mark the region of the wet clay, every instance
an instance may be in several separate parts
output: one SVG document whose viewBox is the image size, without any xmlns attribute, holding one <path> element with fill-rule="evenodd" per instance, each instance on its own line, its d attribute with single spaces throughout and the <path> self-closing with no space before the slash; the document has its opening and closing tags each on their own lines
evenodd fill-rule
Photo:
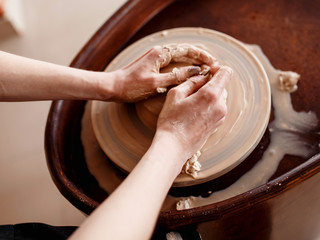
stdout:
<svg viewBox="0 0 320 240">
<path fill-rule="evenodd" d="M 168 195 L 163 206 L 163 210 L 171 209 L 174 205 L 178 210 L 187 209 L 214 203 L 237 195 L 266 183 L 276 170 L 284 154 L 291 154 L 306 157 L 313 151 L 310 143 L 306 143 L 301 136 L 316 127 L 318 121 L 315 114 L 311 112 L 297 112 L 292 108 L 290 93 L 293 89 L 297 90 L 298 74 L 290 72 L 286 72 L 274 69 L 269 61 L 258 46 L 252 45 L 246 45 L 259 59 L 263 65 L 268 75 L 272 92 L 272 99 L 274 110 L 274 120 L 269 124 L 268 129 L 271 137 L 271 141 L 261 160 L 248 172 L 232 185 L 226 189 L 213 193 L 207 198 L 200 197 L 176 198 Z M 91 124 L 91 104 L 89 103 L 86 108 L 82 122 L 82 128 L 81 137 L 84 147 L 86 160 L 89 170 L 95 177 L 103 189 L 110 193 L 120 184 L 123 178 L 120 174 L 113 170 L 113 166 L 106 159 L 96 140 Z M 157 114 L 161 108 L 159 104 L 159 109 L 152 114 Z M 153 101 L 160 102 L 164 101 L 154 99 Z M 283 84 L 290 87 L 282 87 Z"/>
<path fill-rule="evenodd" d="M 117 56 L 115 60 L 110 63 L 107 70 L 111 71 L 126 65 L 148 49 L 161 43 L 165 46 L 172 44 L 172 42 L 181 44 L 182 40 L 204 49 L 216 58 L 221 65 L 228 65 L 235 71 L 227 87 L 228 96 L 226 102 L 229 110 L 224 122 L 208 140 L 201 150 L 201 155 L 198 159 L 199 165 L 188 164 L 194 166 L 192 171 L 198 169 L 201 163 L 201 169 L 193 177 L 182 173 L 174 180 L 174 186 L 189 186 L 208 181 L 220 176 L 234 168 L 246 158 L 259 142 L 267 126 L 271 105 L 271 96 L 269 83 L 265 71 L 254 55 L 240 42 L 224 34 L 210 30 L 194 28 L 172 29 L 165 34 L 158 33 L 147 37 L 130 46 Z M 158 114 L 161 110 L 164 99 L 163 93 L 155 97 L 135 104 L 126 104 L 99 102 L 94 101 L 92 108 L 92 118 L 95 134 L 101 147 L 108 157 L 121 169 L 127 173 L 131 171 L 149 147 L 153 138 Z M 175 61 L 182 61 L 179 57 Z M 166 91 L 159 88 L 159 92 Z"/>
<path fill-rule="evenodd" d="M 174 204 L 180 209 L 190 208 L 209 204 L 229 198 L 250 190 L 258 186 L 267 182 L 276 170 L 281 160 L 285 154 L 307 157 L 315 150 L 311 143 L 305 142 L 303 135 L 311 131 L 317 124 L 317 119 L 315 114 L 311 112 L 296 112 L 293 108 L 291 102 L 290 92 L 297 90 L 297 83 L 299 78 L 299 74 L 291 72 L 286 72 L 274 69 L 269 61 L 258 46 L 248 45 L 245 47 L 257 56 L 262 64 L 264 69 L 267 73 L 271 88 L 272 99 L 274 110 L 274 120 L 269 124 L 268 129 L 270 136 L 270 143 L 261 160 L 248 172 L 242 176 L 239 180 L 229 187 L 221 191 L 212 193 L 209 197 L 205 198 L 201 197 L 177 198 L 168 196 L 162 209 L 170 209 Z M 228 91 L 228 102 L 231 106 L 227 106 L 231 109 L 239 104 L 243 107 L 238 111 L 233 112 L 232 120 L 234 125 L 242 119 L 240 117 L 254 111 L 252 103 L 259 104 L 258 108 L 262 106 L 265 99 L 259 100 L 259 96 L 255 94 L 254 98 L 250 98 L 243 88 L 250 90 L 255 89 L 251 80 L 247 86 L 237 82 L 237 78 L 231 80 L 235 83 Z M 101 171 L 101 164 L 107 162 L 102 152 L 99 164 L 93 164 L 97 161 L 98 157 L 92 157 L 95 150 L 89 145 L 93 143 L 97 146 L 96 140 L 92 138 L 89 144 L 86 135 L 82 135 L 82 140 L 84 145 L 86 160 L 90 171 L 96 178 L 101 186 L 108 192 L 112 192 L 116 184 L 122 181 L 121 177 L 115 175 L 110 187 L 110 180 L 106 180 L 109 169 L 112 173 L 112 167 Z M 161 102 L 164 100 L 154 99 L 150 99 L 149 101 L 141 104 L 141 109 L 151 116 L 158 114 L 154 111 L 161 111 L 161 104 L 157 106 L 157 102 Z M 224 130 L 231 134 L 229 140 L 232 141 L 232 135 L 236 133 L 233 127 Z M 144 130 L 155 127 L 151 120 L 148 124 L 146 120 Z M 238 70 L 239 66 L 235 65 L 233 68 L 235 72 L 235 76 L 240 78 Z M 83 129 L 89 124 L 83 117 Z M 127 109 L 121 113 L 115 112 L 120 116 L 128 113 Z M 210 153 L 210 146 L 207 142 L 203 149 L 207 148 Z M 207 141 L 219 142 L 219 139 L 210 139 Z M 207 152 L 205 150 L 200 157 L 199 162 Z M 139 114 L 139 104 L 134 106 Z M 258 77 L 258 83 L 262 85 L 263 81 Z M 90 109 L 85 111 L 85 116 L 90 113 Z M 240 122 L 244 128 L 248 123 Z M 154 107 L 148 108 L 149 102 Z M 231 102 L 233 96 L 237 101 Z M 119 116 L 115 121 L 121 121 Z M 158 98 L 164 97 L 160 94 Z M 137 131 L 135 137 L 140 133 Z M 245 130 L 247 135 L 249 130 Z M 91 134 L 94 135 L 91 128 Z M 89 103 L 87 107 L 91 107 Z M 217 134 L 222 134 L 217 131 Z"/>
<path fill-rule="evenodd" d="M 314 149 L 313 144 L 305 141 L 304 134 L 306 134 L 317 126 L 318 120 L 315 114 L 311 112 L 296 112 L 293 108 L 291 101 L 290 92 L 297 90 L 297 85 L 300 75 L 290 71 L 287 72 L 274 69 L 270 62 L 259 47 L 255 45 L 248 45 L 248 47 L 259 59 L 263 65 L 269 77 L 272 93 L 272 101 L 274 109 L 274 119 L 269 125 L 268 129 L 270 133 L 271 141 L 262 158 L 251 170 L 244 175 L 236 182 L 227 188 L 223 190 L 216 192 L 205 198 L 192 196 L 188 198 L 184 198 L 179 200 L 176 205 L 177 210 L 187 209 L 210 204 L 224 200 L 243 193 L 268 182 L 268 181 L 275 172 L 281 160 L 285 154 L 289 154 L 303 157 L 307 157 L 314 153 Z M 173 199 L 168 199 L 168 204 L 172 203 Z"/>
</svg>

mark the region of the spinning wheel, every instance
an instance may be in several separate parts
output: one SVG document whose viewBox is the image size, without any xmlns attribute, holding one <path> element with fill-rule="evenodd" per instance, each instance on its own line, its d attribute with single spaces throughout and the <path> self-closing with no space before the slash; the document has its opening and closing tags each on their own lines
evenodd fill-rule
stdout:
<svg viewBox="0 0 320 240">
<path fill-rule="evenodd" d="M 144 38 L 133 44 L 120 53 L 108 66 L 106 70 L 111 71 L 116 70 L 128 64 L 155 45 L 164 45 L 170 43 L 181 43 L 186 42 L 203 46 L 223 64 L 229 65 L 234 71 L 233 78 L 227 88 L 228 95 L 227 104 L 229 110 L 224 123 L 208 140 L 201 150 L 202 154 L 199 159 L 202 166 L 196 179 L 182 173 L 175 179 L 174 186 L 186 186 L 198 184 L 218 177 L 235 167 L 246 158 L 260 141 L 269 120 L 271 98 L 268 78 L 262 66 L 258 60 L 242 43 L 231 37 L 213 30 L 197 28 L 179 28 L 153 34 Z M 94 101 L 92 108 L 92 118 L 94 130 L 101 147 L 109 158 L 125 172 L 130 172 L 150 146 L 154 133 L 158 113 L 160 109 L 165 96 L 159 96 L 134 104 L 125 104 Z"/>
</svg>

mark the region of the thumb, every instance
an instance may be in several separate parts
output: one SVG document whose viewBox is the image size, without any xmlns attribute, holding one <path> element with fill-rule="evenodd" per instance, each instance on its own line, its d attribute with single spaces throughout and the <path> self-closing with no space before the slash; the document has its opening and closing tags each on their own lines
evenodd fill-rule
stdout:
<svg viewBox="0 0 320 240">
<path fill-rule="evenodd" d="M 201 68 L 197 66 L 187 66 L 189 67 L 174 68 L 171 72 L 167 73 L 162 73 L 158 74 L 157 79 L 159 86 L 164 87 L 175 85 L 179 84 L 183 82 L 187 79 L 194 76 L 199 75 L 201 71 Z"/>
</svg>

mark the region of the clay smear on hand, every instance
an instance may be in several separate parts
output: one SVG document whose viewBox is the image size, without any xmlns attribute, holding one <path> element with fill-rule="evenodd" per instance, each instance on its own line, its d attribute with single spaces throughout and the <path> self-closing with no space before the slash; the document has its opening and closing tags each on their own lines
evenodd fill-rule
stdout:
<svg viewBox="0 0 320 240">
<path fill-rule="evenodd" d="M 219 63 L 216 58 L 206 51 L 200 48 L 194 46 L 190 44 L 168 44 L 163 47 L 164 53 L 159 56 L 159 60 L 157 63 L 158 67 L 161 68 L 167 67 L 171 63 L 183 63 L 191 65 L 190 70 L 192 72 L 192 66 L 200 66 L 201 70 L 200 75 L 206 75 L 210 74 L 212 76 L 220 67 Z M 182 169 L 181 173 L 189 175 L 194 178 L 197 178 L 198 173 L 201 169 L 201 164 L 198 160 L 202 152 L 199 150 L 189 159 L 187 160 Z M 180 76 L 181 72 L 178 67 L 174 67 L 171 72 L 180 84 L 185 78 L 182 76 Z M 159 87 L 155 90 L 159 93 L 163 93 L 168 90 L 165 88 Z M 224 98 L 227 99 L 227 93 L 224 89 Z"/>
<path fill-rule="evenodd" d="M 179 199 L 176 204 L 176 209 L 180 210 L 203 206 L 225 200 L 248 191 L 268 182 L 268 181 L 276 171 L 281 160 L 285 154 L 303 157 L 311 156 L 319 151 L 319 146 L 315 143 L 311 141 L 306 141 L 305 135 L 309 134 L 316 129 L 318 122 L 317 115 L 313 112 L 296 112 L 292 106 L 290 93 L 297 90 L 297 85 L 300 75 L 294 72 L 277 70 L 271 64 L 258 45 L 247 45 L 248 48 L 259 58 L 265 69 L 269 78 L 272 94 L 272 99 L 274 110 L 274 120 L 269 124 L 268 129 L 270 136 L 270 142 L 261 159 L 253 168 L 242 176 L 234 183 L 228 187 L 219 191 L 213 193 L 207 197 L 195 196 Z"/>
<path fill-rule="evenodd" d="M 206 51 L 193 45 L 184 43 L 185 44 L 173 44 L 175 43 L 163 46 L 163 53 L 159 55 L 159 59 L 156 63 L 156 68 L 159 70 L 167 67 L 171 63 L 184 63 L 190 65 L 190 67 L 188 70 L 188 76 L 193 76 L 199 73 L 195 66 L 201 66 L 202 72 L 203 74 L 204 69 L 213 73 L 219 69 L 220 65 L 216 58 Z M 175 67 L 171 71 L 174 78 L 177 79 L 177 83 L 182 83 L 186 78 L 184 72 L 179 69 Z M 159 87 L 155 90 L 159 93 L 163 93 L 167 91 L 167 88 L 163 87 Z"/>
<path fill-rule="evenodd" d="M 170 63 L 172 62 L 176 62 L 187 63 L 191 65 L 204 65 L 202 64 L 208 65 L 211 69 L 212 67 L 212 71 L 215 71 L 219 69 L 219 64 L 216 58 L 211 55 L 211 54 L 204 50 L 194 46 L 195 45 L 188 44 L 184 43 L 186 44 L 170 44 L 163 46 L 164 50 L 163 54 L 158 57 L 160 57 L 159 66 L 161 68 L 166 66 Z"/>
</svg>

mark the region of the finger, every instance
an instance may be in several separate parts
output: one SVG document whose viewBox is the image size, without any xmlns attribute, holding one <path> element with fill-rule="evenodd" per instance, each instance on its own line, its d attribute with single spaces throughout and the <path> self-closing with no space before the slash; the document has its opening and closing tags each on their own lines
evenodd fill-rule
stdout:
<svg viewBox="0 0 320 240">
<path fill-rule="evenodd" d="M 203 86 L 207 82 L 209 78 L 207 74 L 207 76 L 198 75 L 188 79 L 188 80 L 177 86 L 173 88 L 169 91 L 169 94 L 173 94 L 177 99 L 185 98 L 191 95 Z"/>
<path fill-rule="evenodd" d="M 201 71 L 201 68 L 197 66 L 189 66 L 187 67 L 173 68 L 173 70 L 171 72 L 167 73 L 161 73 L 157 75 L 157 80 L 159 81 L 159 85 L 162 86 L 167 87 L 167 86 L 179 84 L 185 81 L 186 79 L 196 75 L 199 75 Z"/>
<path fill-rule="evenodd" d="M 143 60 L 142 59 L 146 60 L 146 63 L 150 63 L 152 62 L 159 61 L 164 51 L 163 47 L 158 45 L 156 45 L 144 53 L 139 57 L 132 62 L 123 68 L 127 68 L 139 61 Z M 158 67 L 157 72 L 159 72 L 159 68 Z"/>
<path fill-rule="evenodd" d="M 219 69 L 214 75 L 201 89 L 201 90 L 206 91 L 213 92 L 220 95 L 222 94 L 232 75 L 232 71 L 233 72 L 231 68 L 226 66 L 223 66 L 219 68 Z"/>
<path fill-rule="evenodd" d="M 196 62 L 197 61 L 201 63 L 199 64 L 204 64 L 209 66 L 210 68 L 211 73 L 213 73 L 214 74 L 220 67 L 221 66 L 217 59 L 213 56 L 207 51 L 201 48 L 188 44 L 182 44 L 188 47 L 188 57 L 192 59 Z"/>
<path fill-rule="evenodd" d="M 170 55 L 172 63 L 173 62 L 181 62 L 198 65 L 203 64 L 205 64 L 216 69 L 219 64 L 218 63 L 217 59 L 214 57 L 208 52 L 203 49 L 202 49 L 190 44 L 169 44 L 171 45 L 166 45 L 164 48 L 168 49 L 168 55 Z"/>
</svg>

